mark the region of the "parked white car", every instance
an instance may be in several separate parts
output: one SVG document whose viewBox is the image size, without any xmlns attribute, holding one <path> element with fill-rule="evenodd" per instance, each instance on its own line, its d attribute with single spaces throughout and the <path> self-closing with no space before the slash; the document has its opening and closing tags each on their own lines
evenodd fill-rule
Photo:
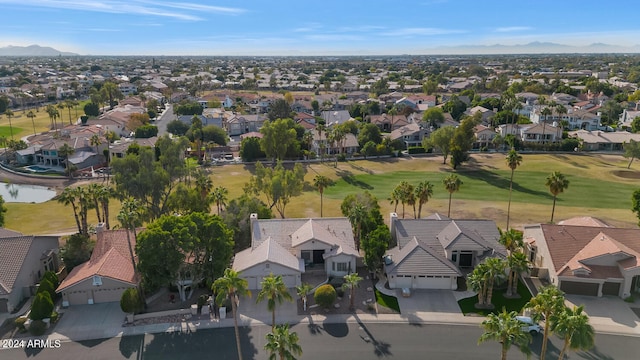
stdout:
<svg viewBox="0 0 640 360">
<path fill-rule="evenodd" d="M 517 320 L 522 323 L 522 330 L 528 332 L 532 335 L 536 335 L 540 333 L 542 330 L 541 326 L 534 321 L 531 317 L 525 316 L 516 316 Z"/>
</svg>

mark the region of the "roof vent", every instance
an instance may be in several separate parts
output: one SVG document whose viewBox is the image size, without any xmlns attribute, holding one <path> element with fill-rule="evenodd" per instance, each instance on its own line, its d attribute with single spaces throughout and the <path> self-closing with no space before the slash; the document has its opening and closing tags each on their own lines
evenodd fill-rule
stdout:
<svg viewBox="0 0 640 360">
<path fill-rule="evenodd" d="M 387 265 L 391 265 L 393 262 L 392 256 L 390 255 L 385 255 L 383 258 L 384 264 Z"/>
</svg>

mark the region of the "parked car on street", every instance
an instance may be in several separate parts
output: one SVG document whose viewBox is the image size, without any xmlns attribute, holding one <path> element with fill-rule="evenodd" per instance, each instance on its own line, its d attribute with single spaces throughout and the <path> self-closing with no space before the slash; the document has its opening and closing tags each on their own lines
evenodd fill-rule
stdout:
<svg viewBox="0 0 640 360">
<path fill-rule="evenodd" d="M 522 330 L 528 332 L 532 335 L 535 335 L 539 334 L 542 330 L 541 326 L 537 323 L 530 317 L 526 316 L 516 316 L 516 318 L 521 324 L 522 322 Z"/>
</svg>

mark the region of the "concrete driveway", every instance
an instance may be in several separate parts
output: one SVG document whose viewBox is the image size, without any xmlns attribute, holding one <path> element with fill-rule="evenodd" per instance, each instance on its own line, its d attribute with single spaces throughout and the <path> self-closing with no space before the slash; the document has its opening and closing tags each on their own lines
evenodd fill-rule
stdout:
<svg viewBox="0 0 640 360">
<path fill-rule="evenodd" d="M 636 311 L 640 314 L 640 300 L 633 303 L 628 303 L 617 297 L 611 297 L 607 296 L 603 297 L 584 296 L 574 295 L 565 295 L 566 305 L 570 307 L 584 305 L 584 308 L 590 319 L 590 323 L 597 328 L 599 332 L 614 333 L 627 333 L 640 335 L 640 319 L 632 309 L 637 309 Z"/>
<path fill-rule="evenodd" d="M 452 291 L 450 290 L 421 290 L 413 289 L 410 297 L 402 297 L 399 290 L 397 296 L 401 314 L 407 314 L 420 312 L 443 313 L 460 313 L 460 310 Z"/>
<path fill-rule="evenodd" d="M 238 313 L 243 316 L 260 321 L 266 324 L 271 324 L 271 313 L 267 308 L 267 300 L 256 303 L 256 298 L 260 290 L 254 290 L 252 293 L 252 297 L 241 297 L 238 309 Z M 294 289 L 289 289 L 289 292 L 293 299 L 293 302 L 283 301 L 283 303 L 276 306 L 276 323 L 288 322 L 298 317 L 297 310 L 297 301 L 298 297 Z M 232 316 L 229 312 L 227 316 Z"/>
<path fill-rule="evenodd" d="M 123 329 L 122 324 L 124 323 L 126 314 L 120 308 L 119 302 L 88 305 L 80 305 L 72 306 L 61 311 L 63 315 L 55 326 L 53 337 L 62 337 L 74 340 L 109 338 L 122 333 Z"/>
</svg>

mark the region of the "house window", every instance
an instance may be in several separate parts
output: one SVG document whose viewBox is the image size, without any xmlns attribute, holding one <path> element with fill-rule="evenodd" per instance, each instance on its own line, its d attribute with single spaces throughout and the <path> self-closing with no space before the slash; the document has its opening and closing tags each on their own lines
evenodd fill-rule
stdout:
<svg viewBox="0 0 640 360">
<path fill-rule="evenodd" d="M 457 255 L 458 255 L 455 251 L 452 255 L 452 259 L 451 257 L 452 262 L 456 263 L 457 261 Z"/>
<path fill-rule="evenodd" d="M 100 276 L 96 275 L 94 275 L 93 278 L 93 285 L 96 286 L 101 286 L 102 284 L 102 280 Z"/>
<path fill-rule="evenodd" d="M 342 272 L 347 272 L 348 270 L 348 263 L 337 263 L 337 271 Z"/>
</svg>

